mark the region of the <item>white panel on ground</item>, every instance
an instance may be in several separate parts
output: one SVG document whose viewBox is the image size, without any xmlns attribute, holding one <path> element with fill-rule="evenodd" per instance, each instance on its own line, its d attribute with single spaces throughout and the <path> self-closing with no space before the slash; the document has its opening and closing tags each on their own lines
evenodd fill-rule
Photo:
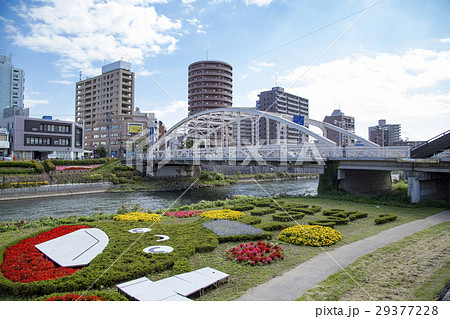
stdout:
<svg viewBox="0 0 450 319">
<path fill-rule="evenodd" d="M 170 239 L 170 237 L 165 235 L 155 235 L 155 236 L 160 238 L 161 239 L 155 241 L 160 242 L 166 241 Z"/>
<path fill-rule="evenodd" d="M 90 263 L 97 255 L 101 253 L 108 244 L 110 238 L 103 231 L 97 228 L 84 228 L 45 242 L 34 246 L 57 264 L 63 267 L 71 267 L 84 266 Z"/>
<path fill-rule="evenodd" d="M 151 231 L 151 229 L 149 228 L 134 228 L 136 229 L 131 229 L 127 232 L 134 233 L 143 233 Z"/>
<path fill-rule="evenodd" d="M 158 253 L 169 253 L 173 251 L 173 248 L 169 246 L 151 246 L 143 249 L 144 252 L 147 253 L 153 253 L 151 254 Z"/>
<path fill-rule="evenodd" d="M 180 278 L 174 277 L 171 277 L 157 281 L 158 284 L 169 289 L 174 291 L 183 296 L 188 296 L 193 294 L 201 290 L 203 287 L 198 286 L 193 283 L 187 281 Z"/>
<path fill-rule="evenodd" d="M 199 269 L 195 271 L 195 272 L 206 275 L 213 280 L 219 281 L 229 277 L 229 275 L 220 271 L 214 269 L 209 267 L 204 267 L 206 268 Z"/>
<path fill-rule="evenodd" d="M 177 300 L 175 301 L 184 300 L 189 301 L 189 299 L 179 295 L 175 292 L 148 279 L 144 277 L 132 281 L 117 285 L 116 287 L 121 291 L 127 295 L 137 300 L 142 301 L 163 301 Z"/>
</svg>

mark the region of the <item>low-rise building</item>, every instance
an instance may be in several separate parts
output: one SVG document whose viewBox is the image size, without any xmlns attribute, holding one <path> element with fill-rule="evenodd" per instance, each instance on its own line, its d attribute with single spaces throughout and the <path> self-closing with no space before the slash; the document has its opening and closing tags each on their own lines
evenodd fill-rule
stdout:
<svg viewBox="0 0 450 319">
<path fill-rule="evenodd" d="M 11 116 L 0 120 L 0 125 L 8 131 L 9 139 L 9 148 L 6 154 L 18 160 L 28 160 L 35 159 L 42 160 L 47 158 L 76 159 L 82 158 L 84 150 L 83 143 L 83 126 L 69 121 L 54 120 L 49 116 L 44 116 L 42 119 L 38 118 L 32 118 L 21 116 Z"/>
</svg>

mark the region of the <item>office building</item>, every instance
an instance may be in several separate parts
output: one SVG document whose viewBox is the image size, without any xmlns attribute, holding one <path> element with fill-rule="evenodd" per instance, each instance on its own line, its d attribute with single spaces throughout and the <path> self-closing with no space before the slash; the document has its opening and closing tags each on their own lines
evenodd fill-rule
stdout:
<svg viewBox="0 0 450 319">
<path fill-rule="evenodd" d="M 216 108 L 227 108 L 232 107 L 232 92 L 233 88 L 232 81 L 232 66 L 227 63 L 219 61 L 201 61 L 190 64 L 188 68 L 188 115 L 190 116 L 199 112 Z"/>
<path fill-rule="evenodd" d="M 271 90 L 262 92 L 258 95 L 259 99 L 256 103 L 256 110 L 274 113 L 280 115 L 284 115 L 285 118 L 298 123 L 298 119 L 303 119 L 309 115 L 309 103 L 307 99 L 285 92 L 283 87 L 273 87 Z M 289 144 L 299 144 L 303 142 L 307 139 L 307 136 L 296 129 L 280 126 L 278 122 L 273 120 L 261 119 L 259 125 L 259 138 L 266 144 L 276 144 L 283 140 Z"/>
<path fill-rule="evenodd" d="M 25 76 L 23 70 L 16 68 L 12 65 L 11 57 L 4 55 L 0 55 L 0 119 L 4 118 L 3 117 L 4 110 L 9 108 L 24 109 L 24 104 Z"/>
<path fill-rule="evenodd" d="M 76 122 L 83 125 L 85 134 L 84 146 L 87 151 L 92 152 L 91 156 L 95 156 L 96 149 L 102 146 L 106 149 L 109 156 L 116 157 L 120 157 L 125 155 L 127 151 L 126 143 L 134 137 L 148 134 L 149 122 L 152 121 L 149 114 L 135 111 L 134 106 L 134 97 L 135 75 L 131 70 L 131 64 L 123 61 L 119 61 L 103 66 L 101 75 L 85 79 L 76 83 L 76 99 L 75 112 Z"/>
<path fill-rule="evenodd" d="M 354 117 L 345 115 L 340 109 L 337 109 L 332 112 L 331 116 L 325 116 L 323 122 L 329 123 L 333 125 L 346 130 L 353 133 L 355 132 L 355 121 Z M 326 128 L 326 137 L 336 143 L 337 146 L 352 146 L 355 144 L 355 140 L 349 136 L 334 130 Z"/>
<path fill-rule="evenodd" d="M 378 121 L 378 125 L 374 126 L 368 128 L 369 140 L 381 146 L 385 146 L 394 145 L 394 143 L 401 141 L 401 124 L 387 124 L 385 119 Z"/>
<path fill-rule="evenodd" d="M 81 159 L 84 151 L 83 146 L 83 129 L 82 125 L 67 121 L 53 120 L 51 116 L 44 116 L 42 119 L 38 118 L 32 118 L 21 116 L 12 116 L 0 120 L 0 125 L 8 131 L 10 143 L 7 155 L 20 160 L 29 160 L 34 159 L 43 160 L 47 158 L 74 159 Z"/>
</svg>

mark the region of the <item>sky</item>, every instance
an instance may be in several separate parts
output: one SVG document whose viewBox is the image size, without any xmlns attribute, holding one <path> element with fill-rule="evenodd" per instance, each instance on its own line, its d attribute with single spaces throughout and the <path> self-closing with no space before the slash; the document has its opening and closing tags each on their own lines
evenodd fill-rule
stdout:
<svg viewBox="0 0 450 319">
<path fill-rule="evenodd" d="M 403 140 L 428 140 L 450 128 L 450 1 L 444 0 L 230 0 L 0 0 L 0 53 L 12 56 L 14 66 L 24 70 L 26 75 L 25 105 L 33 118 L 48 115 L 64 120 L 74 120 L 75 100 L 75 83 L 80 79 L 101 74 L 101 66 L 122 59 L 131 63 L 136 76 L 135 91 L 135 106 L 146 112 L 153 112 L 169 127 L 187 116 L 187 68 L 190 63 L 206 59 L 224 61 L 233 65 L 233 107 L 255 107 L 258 93 L 279 85 L 288 92 L 308 99 L 310 118 L 320 120 L 338 108 L 347 115 L 355 117 L 357 135 L 367 138 L 369 126 L 376 125 L 379 119 L 386 119 L 388 124 L 401 124 Z"/>
</svg>

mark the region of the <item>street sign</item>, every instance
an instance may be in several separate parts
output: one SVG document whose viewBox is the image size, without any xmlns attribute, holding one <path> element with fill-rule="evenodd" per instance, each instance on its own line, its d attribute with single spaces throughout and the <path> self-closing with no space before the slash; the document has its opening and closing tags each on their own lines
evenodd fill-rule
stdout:
<svg viewBox="0 0 450 319">
<path fill-rule="evenodd" d="M 293 122 L 300 125 L 304 126 L 304 116 L 300 115 L 294 115 L 293 118 Z"/>
</svg>

